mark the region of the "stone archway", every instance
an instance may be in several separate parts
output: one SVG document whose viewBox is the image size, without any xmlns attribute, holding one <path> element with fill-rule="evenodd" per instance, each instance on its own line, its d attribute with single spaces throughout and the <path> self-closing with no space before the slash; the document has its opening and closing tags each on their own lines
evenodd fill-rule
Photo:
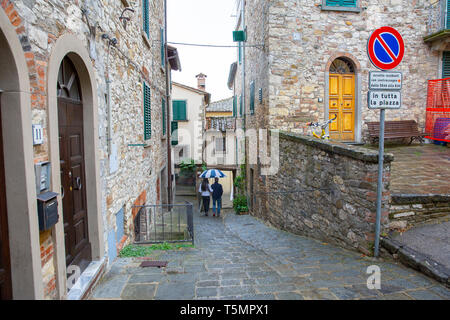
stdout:
<svg viewBox="0 0 450 320">
<path fill-rule="evenodd" d="M 361 135 L 362 125 L 361 121 L 362 117 L 361 74 L 361 66 L 358 60 L 352 54 L 341 52 L 337 52 L 329 58 L 325 68 L 325 88 L 324 111 L 324 118 L 327 119 L 330 117 L 330 113 L 339 113 L 339 110 L 333 110 L 333 106 L 329 106 L 337 97 L 330 93 L 331 86 L 330 81 L 330 74 L 334 74 L 341 73 L 337 70 L 348 68 L 346 70 L 342 70 L 342 74 L 347 74 L 348 81 L 352 83 L 353 87 L 353 102 L 349 98 L 348 102 L 350 105 L 353 103 L 353 114 L 347 113 L 353 117 L 351 121 L 353 133 L 343 134 L 344 140 L 354 142 L 361 142 Z M 352 75 L 355 79 L 350 79 Z M 345 101 L 341 101 L 342 105 Z"/>
<path fill-rule="evenodd" d="M 59 163 L 60 159 L 59 140 L 57 82 L 61 63 L 65 57 L 70 59 L 79 77 L 80 89 L 83 96 L 83 139 L 84 143 L 86 203 L 89 223 L 88 234 L 91 247 L 93 260 L 101 260 L 104 256 L 103 221 L 101 210 L 101 197 L 98 146 L 98 109 L 96 83 L 94 70 L 88 53 L 81 40 L 71 34 L 63 34 L 56 42 L 52 50 L 48 66 L 48 95 L 49 141 L 50 157 L 52 164 L 52 183 L 54 190 L 61 190 L 60 167 Z M 63 223 L 61 220 L 55 227 L 55 244 L 57 272 L 57 286 L 60 297 L 64 297 L 66 292 L 66 260 Z M 63 216 L 62 206 L 59 206 L 60 216 Z"/>
<path fill-rule="evenodd" d="M 18 39 L 17 34 L 5 12 L 0 8 L 0 67 L 0 71 L 1 127 L 3 139 L 4 159 L 4 179 L 6 199 L 7 222 L 10 254 L 10 275 L 13 299 L 43 299 L 43 289 L 39 243 L 39 237 L 33 164 L 31 120 L 30 87 L 29 74 L 21 44 Z"/>
</svg>

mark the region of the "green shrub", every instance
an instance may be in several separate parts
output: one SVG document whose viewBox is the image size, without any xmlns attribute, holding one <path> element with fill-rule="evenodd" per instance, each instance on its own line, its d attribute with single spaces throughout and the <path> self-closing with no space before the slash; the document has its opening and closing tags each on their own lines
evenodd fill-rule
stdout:
<svg viewBox="0 0 450 320">
<path fill-rule="evenodd" d="M 236 212 L 239 212 L 248 211 L 247 200 L 247 199 L 245 195 L 236 195 L 234 199 L 233 200 L 233 207 Z M 244 208 L 247 210 L 242 210 Z"/>
</svg>

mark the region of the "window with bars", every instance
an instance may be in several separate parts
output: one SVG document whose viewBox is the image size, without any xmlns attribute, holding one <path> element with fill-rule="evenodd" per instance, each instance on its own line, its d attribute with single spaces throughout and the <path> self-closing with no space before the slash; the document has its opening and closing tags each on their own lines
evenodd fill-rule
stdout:
<svg viewBox="0 0 450 320">
<path fill-rule="evenodd" d="M 142 10 L 143 10 L 142 16 L 143 22 L 143 30 L 148 38 L 150 38 L 150 19 L 149 14 L 150 16 L 149 5 L 149 0 L 143 0 L 142 4 L 143 6 Z"/>
<path fill-rule="evenodd" d="M 359 12 L 360 10 L 360 0 L 322 0 L 322 10 L 326 10 L 345 11 L 350 11 Z"/>
<path fill-rule="evenodd" d="M 143 95 L 144 115 L 144 140 L 147 140 L 151 138 L 151 93 L 150 88 L 144 81 L 143 90 Z"/>
</svg>

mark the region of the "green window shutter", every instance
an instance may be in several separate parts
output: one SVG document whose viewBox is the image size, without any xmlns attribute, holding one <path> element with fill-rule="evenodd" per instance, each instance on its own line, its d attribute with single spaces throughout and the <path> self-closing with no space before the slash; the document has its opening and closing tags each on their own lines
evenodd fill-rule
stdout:
<svg viewBox="0 0 450 320">
<path fill-rule="evenodd" d="M 242 61 L 242 46 L 240 41 L 238 44 L 238 57 L 239 65 L 241 65 Z"/>
<path fill-rule="evenodd" d="M 236 117 L 237 115 L 237 101 L 236 96 L 233 96 L 233 117 Z"/>
<path fill-rule="evenodd" d="M 242 95 L 241 93 L 239 100 L 239 105 L 240 105 L 239 107 L 240 113 L 241 118 L 243 114 L 243 102 Z"/>
<path fill-rule="evenodd" d="M 172 121 L 171 124 L 171 145 L 177 145 L 178 143 L 178 122 L 174 121 Z"/>
<path fill-rule="evenodd" d="M 162 131 L 163 137 L 166 133 L 166 102 L 164 98 L 162 98 Z"/>
<path fill-rule="evenodd" d="M 253 80 L 250 84 L 250 113 L 253 114 L 254 114 L 255 96 L 255 83 Z"/>
<path fill-rule="evenodd" d="M 151 95 L 150 88 L 145 82 L 144 85 L 143 91 L 144 109 L 144 140 L 147 140 L 151 138 Z"/>
<path fill-rule="evenodd" d="M 447 10 L 445 11 L 447 12 L 445 29 L 450 29 L 450 0 L 447 0 L 446 7 Z"/>
<path fill-rule="evenodd" d="M 442 78 L 446 78 L 450 77 L 450 51 L 445 51 L 443 52 L 442 67 Z"/>
<path fill-rule="evenodd" d="M 356 7 L 357 3 L 357 0 L 326 0 L 326 5 L 329 6 L 333 6 L 350 7 Z"/>
<path fill-rule="evenodd" d="M 164 34 L 164 30 L 162 27 L 160 30 L 160 38 L 161 44 L 160 48 L 161 52 L 161 64 L 163 68 L 165 65 L 165 43 Z"/>
<path fill-rule="evenodd" d="M 186 101 L 182 100 L 174 100 L 173 103 L 173 120 L 187 120 L 186 109 Z"/>
<path fill-rule="evenodd" d="M 149 33 L 150 35 L 149 12 L 149 0 L 143 0 L 143 29 L 146 34 L 148 38 L 150 38 Z"/>
</svg>

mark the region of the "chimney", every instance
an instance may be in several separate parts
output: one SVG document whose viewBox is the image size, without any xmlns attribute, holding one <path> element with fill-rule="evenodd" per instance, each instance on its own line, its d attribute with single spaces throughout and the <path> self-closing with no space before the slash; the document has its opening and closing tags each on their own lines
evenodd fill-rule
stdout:
<svg viewBox="0 0 450 320">
<path fill-rule="evenodd" d="M 198 89 L 205 91 L 206 85 L 205 86 L 206 77 L 208 76 L 204 75 L 206 74 L 200 73 L 196 76 L 198 83 Z"/>
</svg>

